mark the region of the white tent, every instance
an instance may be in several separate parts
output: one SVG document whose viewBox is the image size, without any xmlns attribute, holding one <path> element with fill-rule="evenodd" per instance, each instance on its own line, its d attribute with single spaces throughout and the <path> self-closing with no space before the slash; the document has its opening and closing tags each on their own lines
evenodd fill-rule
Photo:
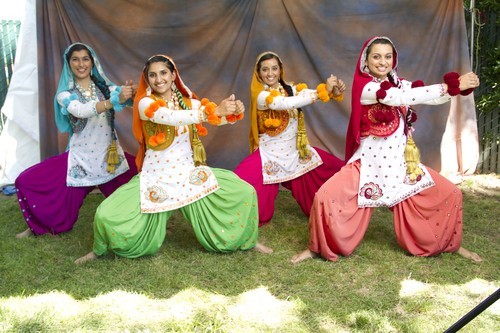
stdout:
<svg viewBox="0 0 500 333">
<path fill-rule="evenodd" d="M 36 0 L 17 1 L 17 9 L 25 15 L 21 18 L 21 27 L 15 61 L 15 67 L 3 107 L 1 111 L 7 118 L 0 136 L 0 185 L 13 184 L 17 176 L 24 170 L 40 161 L 38 107 L 38 83 L 36 33 Z M 11 3 L 7 5 L 2 3 L 2 11 L 6 8 L 13 8 Z M 7 0 L 2 2 L 11 2 Z"/>
</svg>

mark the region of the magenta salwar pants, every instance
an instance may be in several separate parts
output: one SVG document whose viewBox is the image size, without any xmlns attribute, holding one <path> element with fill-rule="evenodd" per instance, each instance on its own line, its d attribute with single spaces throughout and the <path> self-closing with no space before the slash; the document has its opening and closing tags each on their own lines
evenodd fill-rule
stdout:
<svg viewBox="0 0 500 333">
<path fill-rule="evenodd" d="M 344 161 L 329 153 L 316 147 L 314 147 L 323 161 L 323 164 L 301 176 L 286 182 L 281 183 L 283 187 L 291 191 L 292 195 L 305 215 L 309 217 L 315 193 L 318 189 L 344 165 Z M 239 177 L 253 186 L 257 192 L 259 213 L 259 226 L 269 223 L 274 214 L 275 206 L 275 201 L 278 194 L 280 183 L 270 184 L 263 184 L 262 166 L 262 162 L 259 150 L 257 149 L 239 164 L 234 171 Z"/>
</svg>

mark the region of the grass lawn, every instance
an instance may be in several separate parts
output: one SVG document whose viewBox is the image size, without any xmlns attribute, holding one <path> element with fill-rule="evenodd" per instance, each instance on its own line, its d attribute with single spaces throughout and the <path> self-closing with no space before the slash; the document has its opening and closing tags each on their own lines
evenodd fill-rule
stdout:
<svg viewBox="0 0 500 333">
<path fill-rule="evenodd" d="M 124 259 L 112 255 L 78 266 L 72 262 L 92 249 L 92 216 L 103 197 L 99 194 L 89 194 L 81 210 L 79 221 L 71 232 L 56 236 L 47 235 L 17 240 L 14 235 L 26 228 L 15 197 L 0 195 L 0 332 L 385 332 L 442 332 L 500 287 L 499 251 L 500 179 L 497 174 L 468 177 L 460 186 L 464 193 L 464 247 L 481 255 L 484 262 L 475 263 L 455 254 L 445 254 L 431 258 L 410 257 L 397 246 L 392 225 L 392 215 L 388 209 L 377 209 L 362 243 L 351 256 L 334 263 L 314 258 L 292 266 L 290 262 L 292 255 L 306 248 L 308 239 L 307 220 L 287 190 L 279 193 L 274 220 L 260 229 L 260 241 L 276 251 L 270 256 L 251 251 L 220 255 L 206 252 L 197 242 L 189 224 L 180 214 L 175 214 L 168 225 L 169 232 L 162 248 L 156 256 L 137 259 Z M 500 332 L 500 302 L 496 302 L 463 328 L 460 332 Z"/>
</svg>

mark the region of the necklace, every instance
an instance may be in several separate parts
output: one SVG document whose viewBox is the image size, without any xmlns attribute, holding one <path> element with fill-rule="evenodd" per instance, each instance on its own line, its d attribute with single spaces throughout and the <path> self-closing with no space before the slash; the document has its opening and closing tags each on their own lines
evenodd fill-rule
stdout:
<svg viewBox="0 0 500 333">
<path fill-rule="evenodd" d="M 90 86 L 86 89 L 82 87 L 77 83 L 76 82 L 76 87 L 85 99 L 85 100 L 89 101 L 93 99 L 96 95 L 96 89 L 95 85 L 93 81 L 91 81 Z"/>
<path fill-rule="evenodd" d="M 179 110 L 179 104 L 178 97 L 175 91 L 172 90 L 171 97 L 171 103 L 173 104 L 174 110 Z"/>
</svg>

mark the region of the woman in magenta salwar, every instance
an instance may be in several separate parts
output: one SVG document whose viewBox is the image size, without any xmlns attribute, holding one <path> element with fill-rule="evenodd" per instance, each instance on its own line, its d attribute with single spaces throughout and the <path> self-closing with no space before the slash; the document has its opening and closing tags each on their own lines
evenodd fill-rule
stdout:
<svg viewBox="0 0 500 333">
<path fill-rule="evenodd" d="M 289 190 L 305 214 L 309 216 L 310 210 L 315 193 L 321 185 L 344 165 L 343 161 L 335 156 L 316 147 L 311 147 L 307 139 L 304 117 L 301 107 L 314 103 L 319 100 L 326 102 L 332 99 L 342 101 L 345 85 L 343 81 L 332 75 L 328 78 L 326 83 L 318 85 L 317 89 L 308 89 L 305 84 L 292 84 L 285 81 L 283 63 L 276 53 L 268 51 L 260 54 L 257 58 L 252 79 L 250 113 L 251 128 L 249 137 L 251 154 L 244 159 L 235 169 L 235 173 L 254 187 L 257 193 L 259 210 L 259 226 L 269 223 L 274 213 L 274 206 L 280 185 Z"/>
</svg>

